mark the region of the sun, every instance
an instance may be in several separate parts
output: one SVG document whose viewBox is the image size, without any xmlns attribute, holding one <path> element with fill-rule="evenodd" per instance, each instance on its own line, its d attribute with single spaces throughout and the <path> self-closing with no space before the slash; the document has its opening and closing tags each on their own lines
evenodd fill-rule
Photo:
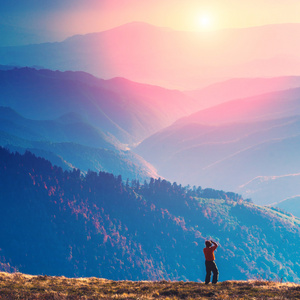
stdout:
<svg viewBox="0 0 300 300">
<path fill-rule="evenodd" d="M 196 25 L 198 29 L 203 30 L 212 30 L 213 28 L 213 19 L 211 15 L 207 13 L 203 14 L 200 14 L 196 19 Z"/>
</svg>

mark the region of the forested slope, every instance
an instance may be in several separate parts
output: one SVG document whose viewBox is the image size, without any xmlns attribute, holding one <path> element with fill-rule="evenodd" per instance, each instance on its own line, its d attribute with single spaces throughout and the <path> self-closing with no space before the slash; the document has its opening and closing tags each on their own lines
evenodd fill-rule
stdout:
<svg viewBox="0 0 300 300">
<path fill-rule="evenodd" d="M 24 273 L 37 274 L 75 276 L 94 276 L 103 278 L 139 280 L 146 279 L 204 280 L 204 262 L 202 249 L 206 238 L 216 239 L 220 244 L 216 254 L 220 273 L 220 280 L 256 278 L 275 279 L 279 277 L 289 281 L 299 281 L 300 267 L 296 259 L 300 253 L 300 233 L 299 220 L 276 210 L 260 207 L 241 199 L 237 194 L 198 187 L 189 188 L 159 179 L 141 184 L 137 181 L 124 183 L 121 177 L 106 173 L 89 172 L 84 178 L 79 170 L 65 171 L 28 152 L 22 155 L 0 148 L 0 227 L 0 256 L 2 261 Z"/>
</svg>

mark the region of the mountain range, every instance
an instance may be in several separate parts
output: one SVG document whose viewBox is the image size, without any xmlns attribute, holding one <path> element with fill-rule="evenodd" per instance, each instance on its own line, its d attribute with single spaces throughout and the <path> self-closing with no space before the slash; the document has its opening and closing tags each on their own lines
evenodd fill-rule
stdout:
<svg viewBox="0 0 300 300">
<path fill-rule="evenodd" d="M 86 173 L 88 170 L 112 172 L 116 174 L 121 174 L 124 178 L 145 180 L 151 177 L 157 178 L 158 176 L 155 169 L 141 157 L 127 150 L 122 150 L 114 139 L 108 137 L 99 130 L 84 122 L 79 118 L 74 115 L 67 115 L 55 120 L 39 120 L 41 121 L 27 119 L 9 108 L 0 107 L 0 145 L 4 146 L 8 149 L 24 153 L 27 149 L 39 156 L 47 159 L 66 170 L 77 168 Z"/>
<path fill-rule="evenodd" d="M 135 81 L 153 84 L 170 88 L 186 89 L 196 89 L 210 82 L 215 82 L 225 79 L 245 77 L 263 77 L 286 76 L 299 74 L 300 68 L 300 62 L 298 58 L 299 44 L 294 42 L 296 36 L 300 35 L 300 24 L 281 24 L 256 27 L 205 32 L 186 32 L 157 27 L 142 22 L 134 22 L 102 32 L 83 35 L 77 35 L 60 42 L 0 48 L 0 64 L 22 66 L 41 66 L 48 69 L 66 71 L 85 71 L 101 78 L 123 77 Z"/>
<path fill-rule="evenodd" d="M 294 174 L 299 174 L 299 162 L 297 150 L 299 146 L 299 98 L 298 77 L 286 77 L 263 79 L 233 79 L 197 91 L 202 97 L 154 86 L 136 83 L 120 78 L 105 81 L 83 72 L 65 72 L 25 68 L 17 69 L 0 70 L 0 91 L 3 96 L 0 100 L 1 109 L 0 114 L 1 145 L 23 153 L 26 149 L 66 169 L 75 167 L 86 173 L 88 170 L 105 171 L 120 174 L 125 178 L 142 180 L 160 176 L 187 185 L 199 185 L 237 192 L 259 204 L 271 204 L 299 194 Z M 267 93 L 239 99 L 238 95 L 261 92 L 270 91 Z M 218 86 L 223 94 L 223 98 L 214 93 Z M 130 150 L 138 141 L 142 141 L 134 150 L 135 154 Z M 246 93 L 237 87 L 248 87 Z M 209 108 L 198 110 L 210 104 Z M 282 187 L 288 184 L 289 190 Z M 218 101 L 222 103 L 214 106 Z"/>
<path fill-rule="evenodd" d="M 118 280 L 167 280 L 202 281 L 204 277 L 202 250 L 205 239 L 215 239 L 220 245 L 217 254 L 221 280 L 261 278 L 299 282 L 299 241 L 300 229 L 299 210 L 300 82 L 300 73 L 299 44 L 293 42 L 300 33 L 300 24 L 271 25 L 253 28 L 204 32 L 181 32 L 136 22 L 103 32 L 73 36 L 61 42 L 0 48 L 0 209 L 0 270 L 73 277 L 95 276 Z"/>
<path fill-rule="evenodd" d="M 81 118 L 106 134 L 113 136 L 123 143 L 130 144 L 141 140 L 162 128 L 169 125 L 177 119 L 194 111 L 199 107 L 197 102 L 179 91 L 169 90 L 154 86 L 139 84 L 120 78 L 104 81 L 84 72 L 64 72 L 26 68 L 0 71 L 0 92 L 2 96 L 0 100 L 0 106 L 10 107 L 27 118 L 42 120 L 56 119 L 66 114 L 72 113 L 79 114 Z"/>
<path fill-rule="evenodd" d="M 186 91 L 186 94 L 201 103 L 201 109 L 212 107 L 232 100 L 247 98 L 259 95 L 300 87 L 300 76 L 286 76 L 284 77 L 260 78 L 234 78 L 227 80 L 215 83 L 199 89 L 195 90 Z"/>
<path fill-rule="evenodd" d="M 278 193 L 273 193 L 271 188 L 267 188 L 267 181 L 261 180 L 255 178 L 269 178 L 269 182 L 280 177 L 293 180 L 293 176 L 287 177 L 287 175 L 299 173 L 300 163 L 298 152 L 300 139 L 300 125 L 299 121 L 300 107 L 300 88 L 293 88 L 288 90 L 269 93 L 243 99 L 232 100 L 200 111 L 177 121 L 170 126 L 160 131 L 142 142 L 135 150 L 139 154 L 156 167 L 160 175 L 175 181 L 185 184 L 210 186 L 219 189 L 231 190 L 240 193 L 245 197 L 251 197 L 255 203 L 264 204 L 270 204 L 300 194 L 296 185 L 293 191 L 283 188 L 277 188 Z M 259 193 L 264 188 L 264 194 Z"/>
<path fill-rule="evenodd" d="M 180 92 L 167 90 L 162 88 L 134 83 L 121 78 L 107 81 L 96 78 L 86 73 L 78 72 L 64 72 L 45 70 L 37 70 L 28 68 L 18 69 L 11 69 L 0 71 L 1 80 L 0 85 L 1 96 L 0 103 L 0 145 L 24 153 L 27 149 L 40 156 L 46 158 L 65 169 L 78 168 L 83 172 L 90 170 L 111 172 L 116 174 L 120 174 L 125 178 L 143 180 L 158 176 L 154 168 L 141 157 L 128 150 L 127 143 L 132 143 L 173 121 L 193 107 L 193 101 Z M 187 109 L 182 108 L 187 103 Z"/>
</svg>

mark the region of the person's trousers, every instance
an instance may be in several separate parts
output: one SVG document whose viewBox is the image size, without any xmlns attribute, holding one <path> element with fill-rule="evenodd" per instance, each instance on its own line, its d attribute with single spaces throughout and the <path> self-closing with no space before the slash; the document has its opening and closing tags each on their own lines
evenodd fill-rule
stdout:
<svg viewBox="0 0 300 300">
<path fill-rule="evenodd" d="M 218 278 L 219 272 L 217 267 L 215 261 L 205 261 L 206 271 L 205 285 L 206 283 L 207 285 L 210 281 L 211 277 L 211 273 L 213 272 L 213 276 L 212 283 L 214 284 L 218 282 Z"/>
</svg>

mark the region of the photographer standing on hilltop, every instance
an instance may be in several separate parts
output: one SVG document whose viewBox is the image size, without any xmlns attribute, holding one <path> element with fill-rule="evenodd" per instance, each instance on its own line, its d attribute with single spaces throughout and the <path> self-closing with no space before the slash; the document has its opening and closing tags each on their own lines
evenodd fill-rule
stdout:
<svg viewBox="0 0 300 300">
<path fill-rule="evenodd" d="M 215 262 L 215 257 L 214 252 L 218 246 L 219 245 L 215 242 L 211 240 L 208 240 L 204 242 L 206 246 L 203 250 L 205 256 L 206 276 L 205 280 L 205 284 L 208 284 L 210 281 L 211 276 L 211 272 L 213 272 L 213 278 L 212 283 L 215 284 L 218 282 L 218 278 L 219 272 Z"/>
</svg>

